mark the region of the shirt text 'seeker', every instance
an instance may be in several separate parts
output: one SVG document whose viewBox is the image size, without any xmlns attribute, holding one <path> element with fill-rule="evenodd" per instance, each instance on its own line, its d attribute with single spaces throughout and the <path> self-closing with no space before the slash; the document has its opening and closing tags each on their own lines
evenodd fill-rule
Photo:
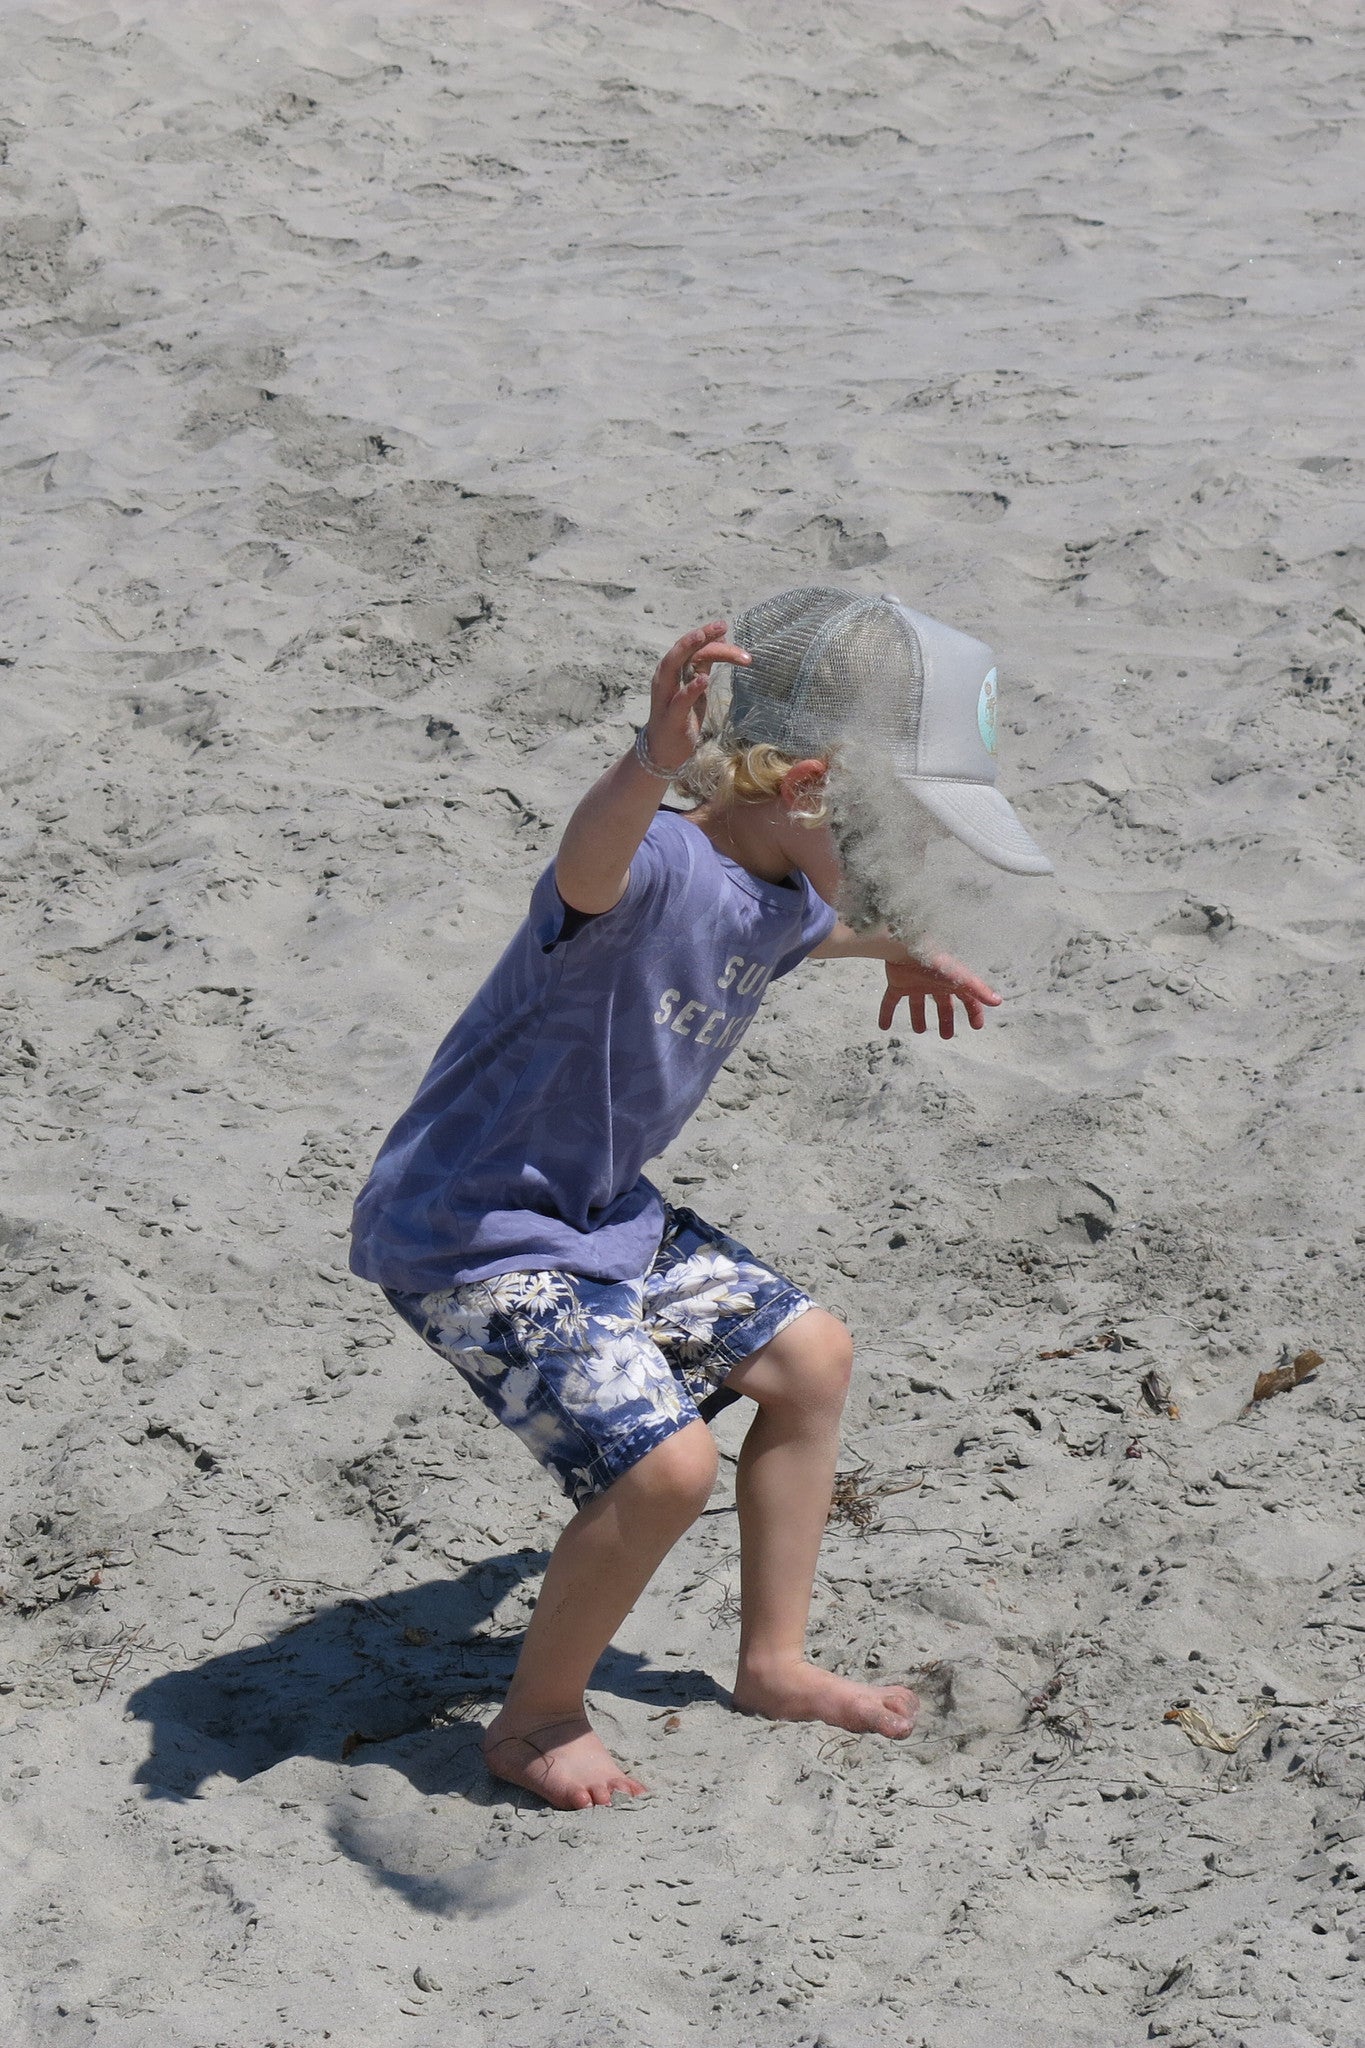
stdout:
<svg viewBox="0 0 1365 2048">
<path fill-rule="evenodd" d="M 721 1048 L 737 1042 L 754 1015 L 773 970 L 771 966 L 736 954 L 726 959 L 724 971 L 716 983 L 717 989 L 752 998 L 748 1008 L 736 1013 L 710 1007 L 709 1000 L 683 999 L 682 991 L 674 988 L 663 990 L 654 1017 L 655 1024 L 666 1025 L 678 1036 L 695 1039 L 696 1043 Z M 704 1011 L 706 1020 L 699 1024 L 695 1021 Z"/>
</svg>

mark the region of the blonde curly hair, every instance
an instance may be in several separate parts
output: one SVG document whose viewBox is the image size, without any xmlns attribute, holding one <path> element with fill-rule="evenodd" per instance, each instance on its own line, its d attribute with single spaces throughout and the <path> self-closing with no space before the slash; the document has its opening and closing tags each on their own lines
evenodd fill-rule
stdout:
<svg viewBox="0 0 1365 2048">
<path fill-rule="evenodd" d="M 755 804 L 778 797 L 783 780 L 796 758 L 770 743 L 747 744 L 730 730 L 705 735 L 694 754 L 674 778 L 678 792 L 698 803 L 713 802 L 725 806 L 732 803 Z M 823 784 L 791 812 L 792 819 L 814 828 L 829 819 L 829 808 Z"/>
</svg>

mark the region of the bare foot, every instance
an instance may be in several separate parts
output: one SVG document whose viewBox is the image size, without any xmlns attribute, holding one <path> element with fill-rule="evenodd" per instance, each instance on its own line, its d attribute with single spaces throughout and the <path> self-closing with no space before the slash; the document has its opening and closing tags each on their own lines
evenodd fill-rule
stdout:
<svg viewBox="0 0 1365 2048">
<path fill-rule="evenodd" d="M 502 1712 L 490 1724 L 482 1747 L 490 1774 L 535 1794 L 557 1809 L 574 1810 L 611 1803 L 613 1792 L 641 1795 L 648 1788 L 619 1768 L 591 1727 L 585 1714 L 519 1729 Z"/>
<path fill-rule="evenodd" d="M 852 1681 L 803 1662 L 793 1662 L 739 1675 L 731 1699 L 738 1710 L 774 1719 L 815 1720 L 857 1733 L 874 1733 L 900 1740 L 911 1733 L 919 1707 L 918 1695 L 904 1685 L 878 1686 Z"/>
</svg>

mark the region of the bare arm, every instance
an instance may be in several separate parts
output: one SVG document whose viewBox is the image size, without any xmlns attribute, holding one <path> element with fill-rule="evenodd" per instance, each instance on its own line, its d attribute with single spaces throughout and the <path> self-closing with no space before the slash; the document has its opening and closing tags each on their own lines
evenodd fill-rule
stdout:
<svg viewBox="0 0 1365 2048">
<path fill-rule="evenodd" d="M 903 943 L 885 929 L 857 933 L 840 920 L 835 925 L 829 935 L 808 957 L 817 959 L 866 958 L 885 960 L 903 960 L 911 957 Z"/>
<path fill-rule="evenodd" d="M 872 958 L 885 962 L 887 985 L 880 1007 L 879 1024 L 882 1030 L 890 1029 L 899 1000 L 906 999 L 914 1033 L 927 1031 L 926 998 L 935 1002 L 940 1036 L 949 1040 L 955 1033 L 954 999 L 961 1003 L 972 1030 L 983 1027 L 986 1007 L 997 1007 L 1003 999 L 983 980 L 950 956 L 936 955 L 924 962 L 887 930 L 857 934 L 840 921 L 810 958 Z"/>
<path fill-rule="evenodd" d="M 626 890 L 630 866 L 669 785 L 645 771 L 632 750 L 610 767 L 580 801 L 565 830 L 556 861 L 556 882 L 561 898 L 572 908 L 592 916 L 612 909 Z M 681 768 L 698 745 L 711 664 L 717 661 L 748 663 L 749 656 L 723 639 L 727 622 L 717 620 L 683 635 L 660 661 L 652 684 L 647 746 L 650 757 L 661 768 Z"/>
</svg>

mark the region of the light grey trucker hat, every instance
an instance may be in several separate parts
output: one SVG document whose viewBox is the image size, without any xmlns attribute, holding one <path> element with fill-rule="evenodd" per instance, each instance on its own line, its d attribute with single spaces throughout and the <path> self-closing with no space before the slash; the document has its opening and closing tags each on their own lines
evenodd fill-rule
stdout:
<svg viewBox="0 0 1365 2048">
<path fill-rule="evenodd" d="M 731 669 L 730 728 L 748 743 L 768 742 L 795 756 L 826 753 L 846 740 L 884 751 L 898 777 L 945 828 L 988 861 L 1015 874 L 1049 874 L 1054 868 L 996 787 L 996 657 L 987 645 L 907 606 L 893 596 L 864 597 L 833 587 L 809 586 L 780 593 L 745 612 L 734 623 L 729 638 L 752 656 L 752 666 Z"/>
</svg>

